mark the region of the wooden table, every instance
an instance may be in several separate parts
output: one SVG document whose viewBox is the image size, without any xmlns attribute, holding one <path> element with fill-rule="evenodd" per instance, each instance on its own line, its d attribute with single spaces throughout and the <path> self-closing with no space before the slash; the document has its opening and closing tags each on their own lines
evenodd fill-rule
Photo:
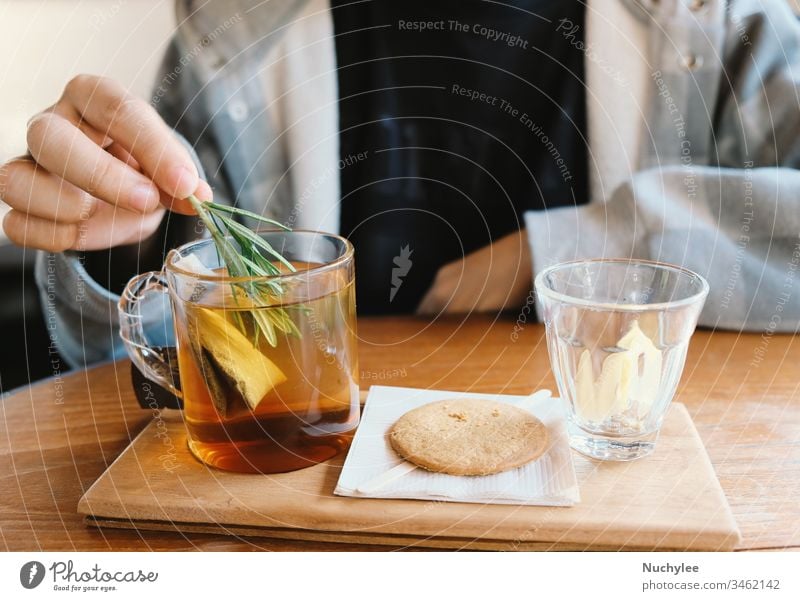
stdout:
<svg viewBox="0 0 800 601">
<path fill-rule="evenodd" d="M 49 380 L 8 394 L 0 404 L 0 549 L 9 550 L 345 550 L 353 546 L 170 533 L 100 530 L 86 527 L 76 511 L 77 500 L 152 417 L 151 411 L 139 409 L 131 388 L 129 364 L 125 361 Z M 698 331 L 694 337 L 678 396 L 691 412 L 743 534 L 742 549 L 800 548 L 800 337 Z M 514 338 L 515 319 L 478 317 L 441 319 L 432 324 L 418 317 L 359 319 L 361 387 L 378 384 L 517 394 L 543 387 L 554 389 L 542 326 L 529 324 Z"/>
</svg>

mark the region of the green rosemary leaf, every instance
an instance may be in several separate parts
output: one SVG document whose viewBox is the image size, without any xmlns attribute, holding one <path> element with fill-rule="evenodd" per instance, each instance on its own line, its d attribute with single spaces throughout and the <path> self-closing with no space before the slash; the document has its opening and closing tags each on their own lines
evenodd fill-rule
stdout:
<svg viewBox="0 0 800 601">
<path fill-rule="evenodd" d="M 259 252 L 255 252 L 252 257 L 253 261 L 257 264 L 263 269 L 267 271 L 271 275 L 279 275 L 281 272 L 280 268 L 271 261 L 265 257 Z"/>
<path fill-rule="evenodd" d="M 287 267 L 292 272 L 296 271 L 295 267 L 279 253 L 267 242 L 257 234 L 234 220 L 226 216 L 218 215 L 232 235 L 236 234 L 238 243 L 240 237 L 252 244 L 257 246 L 273 256 Z"/>
<path fill-rule="evenodd" d="M 230 214 L 246 216 L 264 223 L 268 223 L 286 231 L 290 231 L 292 230 L 288 227 L 275 220 L 242 208 L 223 205 L 211 202 L 206 202 L 205 205 L 218 211 L 222 211 Z"/>
<path fill-rule="evenodd" d="M 258 284 L 259 290 L 259 294 L 264 297 L 275 299 L 281 298 L 284 294 L 284 290 L 279 283 L 272 281 L 266 281 Z"/>
<path fill-rule="evenodd" d="M 246 326 L 242 317 L 241 313 L 238 311 L 233 311 L 233 317 L 236 324 L 240 331 L 246 332 Z"/>
<path fill-rule="evenodd" d="M 266 314 L 268 310 L 252 310 L 251 314 L 258 327 L 265 336 L 270 345 L 274 347 L 277 345 L 277 337 L 271 319 Z"/>
<path fill-rule="evenodd" d="M 268 277 L 271 275 L 276 275 L 278 271 L 273 265 L 275 271 L 271 271 L 258 263 L 257 260 L 254 260 L 246 256 L 242 255 L 241 259 L 246 266 L 250 269 L 251 275 L 264 277 Z"/>
<path fill-rule="evenodd" d="M 294 335 L 300 338 L 301 334 L 295 323 L 285 309 L 281 308 L 276 311 L 277 315 L 276 324 L 280 322 L 280 329 L 287 334 Z"/>
<path fill-rule="evenodd" d="M 268 310 L 269 316 L 274 326 L 285 333 L 291 332 L 291 327 L 286 324 L 287 317 L 284 309 L 280 308 L 273 308 Z"/>
<path fill-rule="evenodd" d="M 256 289 L 256 296 L 277 297 L 283 294 L 283 287 L 276 281 L 265 280 L 267 281 L 260 281 L 252 282 L 252 286 Z M 275 274 L 264 274 L 259 266 L 248 258 L 243 256 L 241 258 L 244 263 L 252 268 L 253 274 L 254 275 L 262 277 L 268 277 Z"/>
</svg>

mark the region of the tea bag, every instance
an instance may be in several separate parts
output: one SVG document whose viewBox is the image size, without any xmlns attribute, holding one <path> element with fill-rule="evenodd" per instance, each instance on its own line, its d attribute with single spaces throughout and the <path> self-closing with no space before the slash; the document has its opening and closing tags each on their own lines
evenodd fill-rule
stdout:
<svg viewBox="0 0 800 601">
<path fill-rule="evenodd" d="M 257 348 L 249 338 L 221 315 L 213 310 L 204 308 L 197 308 L 196 312 L 198 337 L 202 356 L 214 368 L 207 371 L 217 375 L 240 394 L 251 410 L 255 409 L 267 393 L 278 385 L 286 381 L 286 375 Z M 209 388 L 213 396 L 216 391 L 210 389 L 218 387 L 219 382 L 211 382 Z M 215 405 L 219 407 L 222 403 L 215 400 Z"/>
<path fill-rule="evenodd" d="M 202 263 L 196 255 L 190 254 L 179 258 L 173 265 L 185 271 L 198 275 L 204 275 L 209 276 L 220 275 Z M 178 294 L 181 298 L 188 299 L 195 301 L 199 300 L 207 291 L 207 286 L 200 281 L 178 278 L 178 285 L 179 287 Z"/>
<path fill-rule="evenodd" d="M 203 378 L 206 384 L 213 404 L 219 415 L 223 418 L 227 417 L 228 411 L 228 399 L 233 393 L 225 381 L 223 376 L 213 362 L 209 353 L 202 348 L 196 345 L 195 353 L 199 360 Z"/>
</svg>

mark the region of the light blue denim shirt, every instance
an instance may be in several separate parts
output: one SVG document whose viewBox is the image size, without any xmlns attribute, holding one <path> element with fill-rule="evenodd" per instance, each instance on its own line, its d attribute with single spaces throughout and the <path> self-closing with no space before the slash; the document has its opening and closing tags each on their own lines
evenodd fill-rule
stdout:
<svg viewBox="0 0 800 601">
<path fill-rule="evenodd" d="M 647 111 L 648 139 L 643 143 L 639 170 L 601 202 L 525 214 L 535 272 L 556 261 L 601 256 L 620 256 L 662 260 L 686 266 L 706 276 L 712 287 L 700 325 L 774 333 L 798 331 L 800 321 L 800 175 L 800 25 L 784 0 L 750 0 L 691 2 L 687 0 L 607 0 L 622 2 L 647 26 L 647 49 L 653 92 Z M 179 28 L 166 56 L 151 102 L 193 149 L 218 199 L 283 220 L 290 219 L 298 194 L 285 174 L 291 165 L 286 145 L 265 143 L 279 135 L 267 109 L 263 82 L 256 76 L 263 59 L 307 1 L 258 2 L 254 0 L 219 3 L 184 1 L 178 3 Z M 76 253 L 39 254 L 36 273 L 46 311 L 56 322 L 55 342 L 68 363 L 77 366 L 122 355 L 116 311 L 117 297 L 90 279 Z M 691 145 L 691 161 L 686 160 L 687 139 Z"/>
</svg>

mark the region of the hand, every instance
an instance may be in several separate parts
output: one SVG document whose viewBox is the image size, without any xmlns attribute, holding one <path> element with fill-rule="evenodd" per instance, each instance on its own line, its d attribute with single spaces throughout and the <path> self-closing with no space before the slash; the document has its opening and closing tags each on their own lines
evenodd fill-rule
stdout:
<svg viewBox="0 0 800 601">
<path fill-rule="evenodd" d="M 521 306 L 530 291 L 532 283 L 532 270 L 530 252 L 525 229 L 508 235 L 468 255 L 462 259 L 446 264 L 440 268 L 431 287 L 419 305 L 417 313 L 423 314 L 450 313 L 464 313 L 474 311 L 499 311 L 508 307 Z"/>
<path fill-rule="evenodd" d="M 27 140 L 29 155 L 12 160 L 0 167 L 0 196 L 12 209 L 3 220 L 3 227 L 9 238 L 18 245 L 56 252 L 67 250 L 96 250 L 141 241 L 156 231 L 167 208 L 184 213 L 192 212 L 185 198 L 193 193 L 203 199 L 211 199 L 210 187 L 199 179 L 197 170 L 189 154 L 171 130 L 148 103 L 129 94 L 120 84 L 103 77 L 80 75 L 70 81 L 56 104 L 33 117 L 28 125 Z"/>
</svg>

